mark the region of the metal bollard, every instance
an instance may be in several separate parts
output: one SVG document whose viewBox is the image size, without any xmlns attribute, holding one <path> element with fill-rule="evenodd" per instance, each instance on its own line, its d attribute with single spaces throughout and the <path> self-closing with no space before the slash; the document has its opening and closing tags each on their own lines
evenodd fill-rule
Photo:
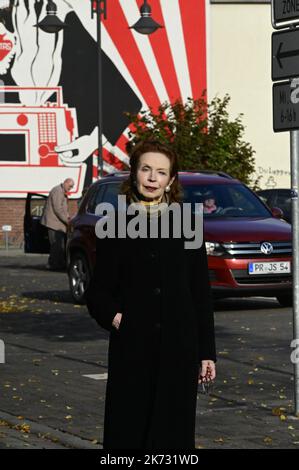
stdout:
<svg viewBox="0 0 299 470">
<path fill-rule="evenodd" d="M 5 93 L 4 91 L 0 91 L 0 104 L 6 103 L 5 102 Z M 1 89 L 3 86 L 3 89 L 5 85 L 3 80 L 0 80 L 0 85 Z"/>
<path fill-rule="evenodd" d="M 5 345 L 3 340 L 0 340 L 0 364 L 4 364 L 5 362 Z"/>
<path fill-rule="evenodd" d="M 9 232 L 13 231 L 12 230 L 12 226 L 10 225 L 3 225 L 2 228 L 3 233 L 4 231 L 5 237 L 5 246 L 7 252 L 9 248 Z"/>
</svg>

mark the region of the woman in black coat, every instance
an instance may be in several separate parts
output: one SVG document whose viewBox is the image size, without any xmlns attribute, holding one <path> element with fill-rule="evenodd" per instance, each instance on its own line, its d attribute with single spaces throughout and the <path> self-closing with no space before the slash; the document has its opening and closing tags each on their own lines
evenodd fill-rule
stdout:
<svg viewBox="0 0 299 470">
<path fill-rule="evenodd" d="M 195 449 L 195 421 L 198 383 L 214 380 L 216 356 L 215 350 L 213 314 L 205 244 L 195 249 L 185 249 L 185 235 L 175 238 L 171 229 L 168 239 L 161 236 L 161 202 L 172 203 L 180 200 L 176 155 L 172 150 L 157 142 L 144 142 L 135 147 L 130 159 L 131 171 L 129 179 L 124 183 L 122 191 L 126 196 L 127 202 L 145 210 L 147 223 L 158 223 L 158 237 L 134 238 L 130 236 L 111 238 L 97 238 L 97 260 L 94 275 L 85 296 L 90 313 L 102 327 L 110 331 L 104 431 L 104 449 Z M 127 217 L 127 230 L 132 219 L 132 215 Z M 175 222 L 175 217 L 170 217 L 171 221 Z"/>
</svg>

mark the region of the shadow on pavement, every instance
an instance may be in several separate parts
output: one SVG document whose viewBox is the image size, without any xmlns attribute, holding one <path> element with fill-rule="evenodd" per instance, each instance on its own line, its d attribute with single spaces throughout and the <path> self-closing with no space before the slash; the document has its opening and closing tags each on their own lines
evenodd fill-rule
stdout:
<svg viewBox="0 0 299 470">
<path fill-rule="evenodd" d="M 23 292 L 21 293 L 22 297 L 28 298 L 29 299 L 33 299 L 45 301 L 58 302 L 71 304 L 75 304 L 74 299 L 73 299 L 69 290 L 48 290 L 46 291 L 35 291 Z"/>
<path fill-rule="evenodd" d="M 11 269 L 24 270 L 36 271 L 40 271 L 49 272 L 49 270 L 46 267 L 46 262 L 43 264 L 31 264 L 21 265 L 20 263 L 14 264 L 7 264 L 3 265 L 3 267 Z M 58 270 L 50 271 L 51 272 L 59 272 L 67 274 L 66 268 L 65 270 Z"/>
<path fill-rule="evenodd" d="M 47 314 L 43 313 L 37 314 L 26 311 L 19 313 L 12 313 L 5 315 L 1 315 L 1 330 L 4 334 L 13 332 L 14 340 L 17 344 L 18 336 L 28 335 L 28 337 L 41 338 L 41 348 L 44 348 L 44 338 L 48 341 L 56 343 L 79 342 L 83 342 L 91 340 L 107 339 L 109 334 L 96 325 L 95 321 L 89 316 L 88 312 L 84 310 L 84 312 L 72 312 L 68 314 L 62 313 L 55 313 Z M 39 339 L 31 345 L 35 348 L 39 349 Z"/>
<path fill-rule="evenodd" d="M 235 311 L 246 310 L 244 311 L 252 310 L 277 309 L 282 309 L 276 298 L 256 297 L 242 297 L 238 298 L 214 299 L 214 308 L 216 312 L 226 311 Z"/>
</svg>

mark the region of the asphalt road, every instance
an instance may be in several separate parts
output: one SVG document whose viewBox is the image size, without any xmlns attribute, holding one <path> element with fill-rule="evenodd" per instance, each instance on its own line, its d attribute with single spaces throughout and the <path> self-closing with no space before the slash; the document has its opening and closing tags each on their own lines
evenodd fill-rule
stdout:
<svg viewBox="0 0 299 470">
<path fill-rule="evenodd" d="M 53 449 L 74 448 L 80 449 L 101 448 L 103 427 L 104 397 L 107 374 L 107 354 L 108 336 L 89 316 L 85 307 L 74 304 L 68 289 L 68 281 L 65 273 L 52 273 L 45 270 L 46 257 L 37 255 L 21 255 L 17 253 L 0 251 L 0 338 L 5 344 L 5 363 L 0 365 L 0 449 L 15 448 Z M 293 367 L 290 360 L 292 333 L 292 310 L 280 308 L 275 299 L 252 298 L 248 299 L 218 301 L 215 305 L 215 314 L 218 356 L 217 368 L 218 376 L 212 392 L 209 396 L 198 395 L 196 438 L 198 448 L 216 449 L 221 448 L 258 449 L 299 448 L 299 422 L 293 415 Z"/>
</svg>

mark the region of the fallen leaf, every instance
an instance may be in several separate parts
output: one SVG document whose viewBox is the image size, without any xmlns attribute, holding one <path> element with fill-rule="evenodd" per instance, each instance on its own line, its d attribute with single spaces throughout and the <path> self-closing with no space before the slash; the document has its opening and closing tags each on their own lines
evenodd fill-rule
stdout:
<svg viewBox="0 0 299 470">
<path fill-rule="evenodd" d="M 266 437 L 262 440 L 266 443 L 269 444 L 273 442 L 272 438 L 270 437 Z"/>
<path fill-rule="evenodd" d="M 214 442 L 217 443 L 224 443 L 224 439 L 221 437 L 214 439 Z"/>
<path fill-rule="evenodd" d="M 279 416 L 283 415 L 283 411 L 285 411 L 285 408 L 279 408 L 277 407 L 272 409 L 272 414 L 275 416 Z"/>
<path fill-rule="evenodd" d="M 13 427 L 13 429 L 15 429 L 21 431 L 23 433 L 29 433 L 30 431 L 30 426 L 25 423 L 21 424 L 19 424 Z"/>
</svg>

